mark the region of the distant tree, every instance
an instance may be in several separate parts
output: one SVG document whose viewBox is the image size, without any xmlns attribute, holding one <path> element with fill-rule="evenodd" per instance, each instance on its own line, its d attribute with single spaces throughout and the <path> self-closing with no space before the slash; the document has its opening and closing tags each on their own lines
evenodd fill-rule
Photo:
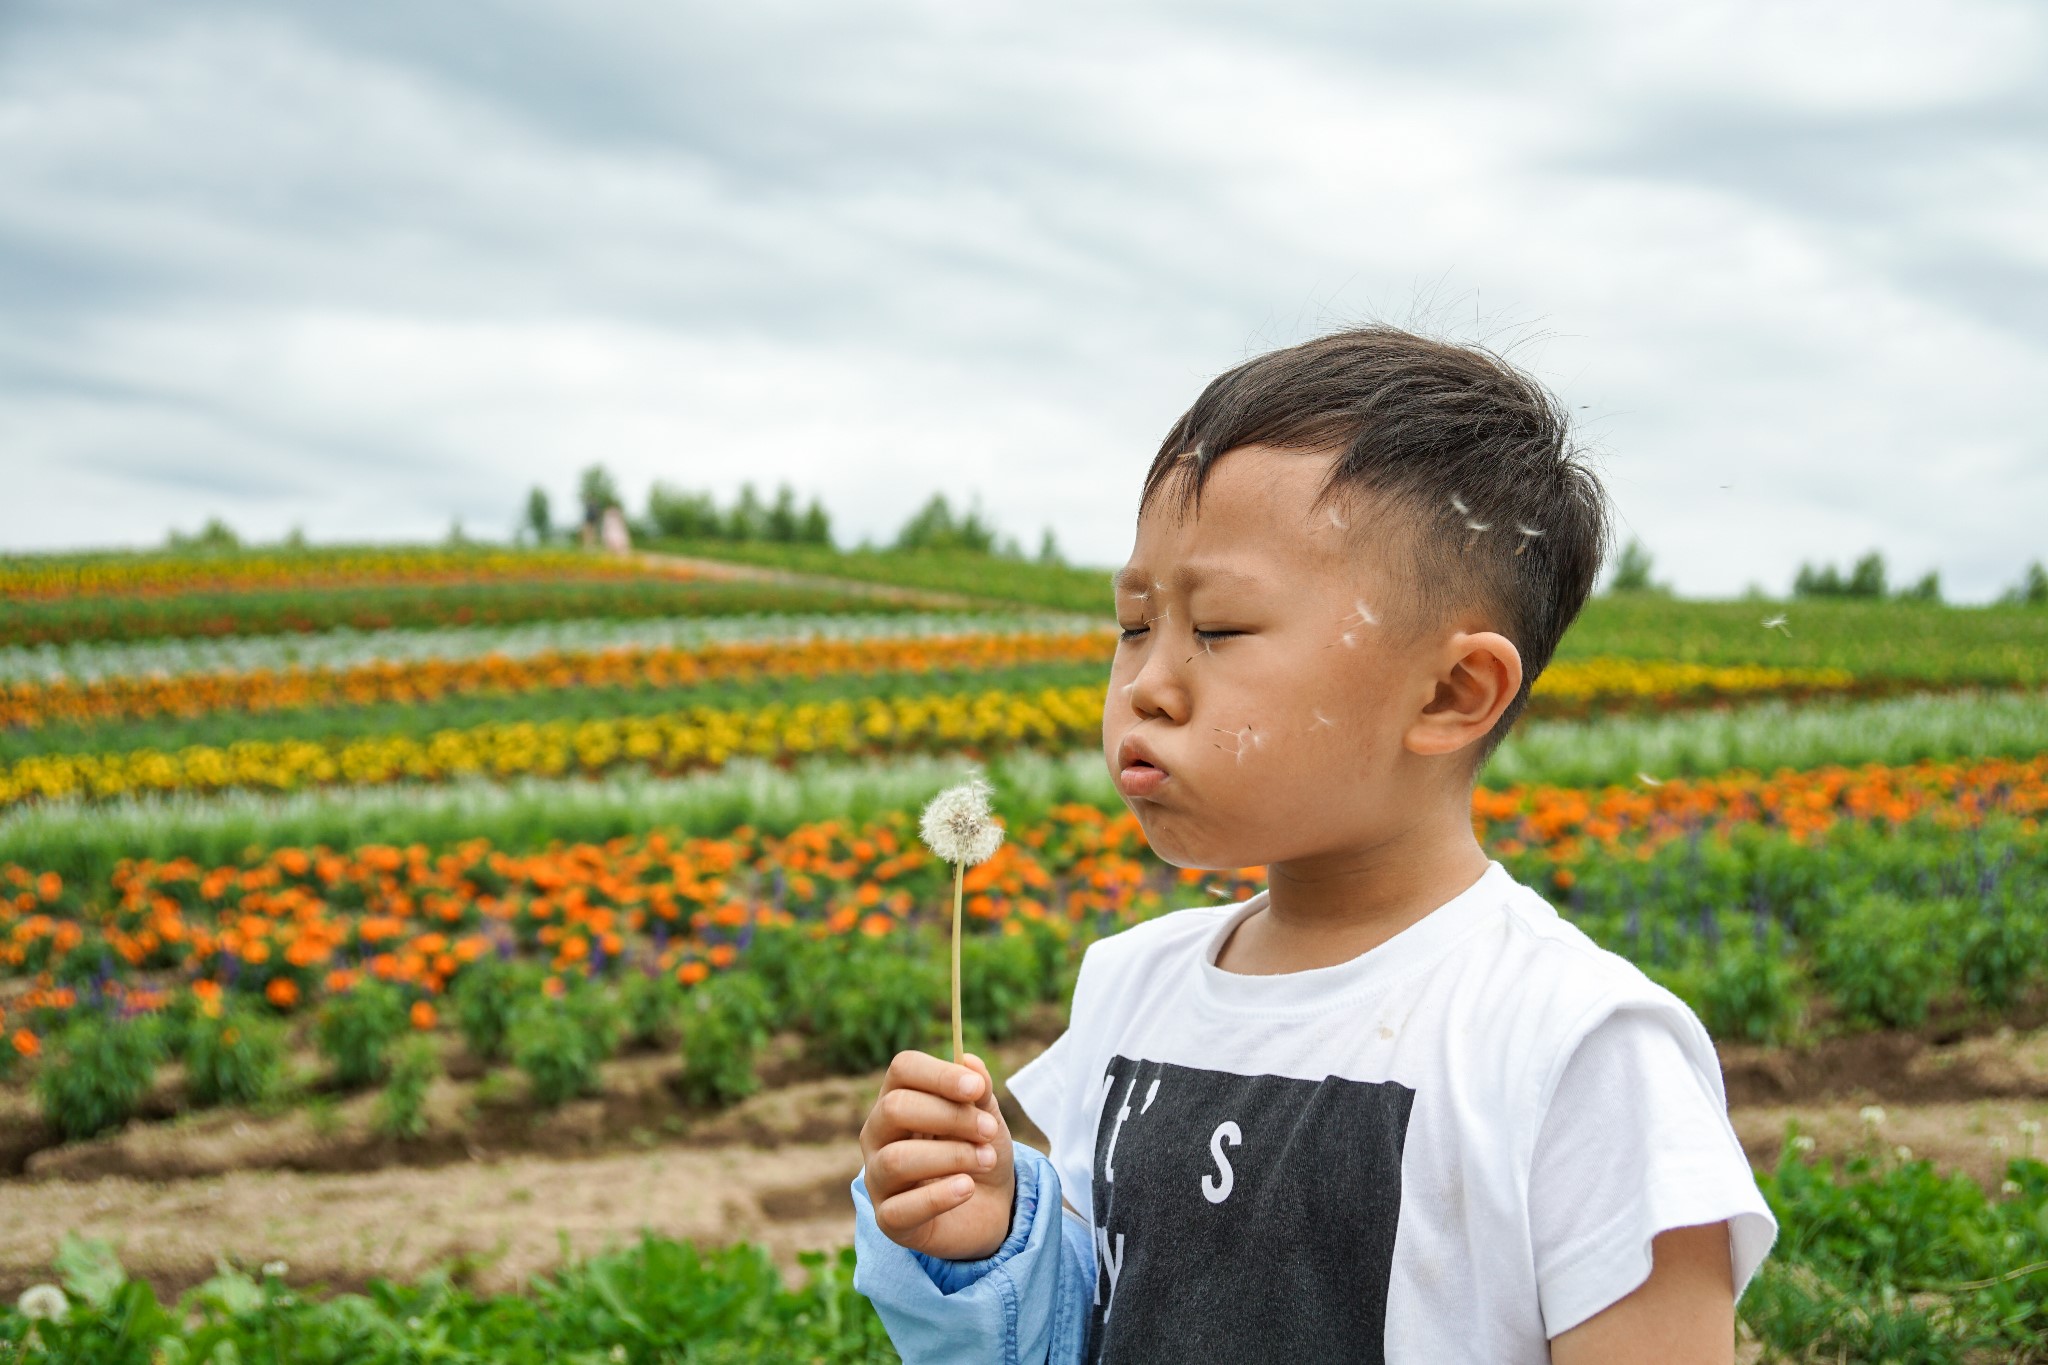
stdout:
<svg viewBox="0 0 2048 1365">
<path fill-rule="evenodd" d="M 1881 552 L 1874 549 L 1855 562 L 1846 577 L 1831 563 L 1816 568 L 1803 562 L 1795 578 L 1793 590 L 1794 597 L 1840 597 L 1880 599 L 1886 596 L 1886 568 Z"/>
<path fill-rule="evenodd" d="M 651 536 L 690 540 L 720 538 L 724 533 L 724 526 L 711 494 L 702 492 L 685 491 L 658 480 L 650 489 L 644 533 Z"/>
<path fill-rule="evenodd" d="M 288 530 L 282 544 L 283 548 L 290 551 L 302 551 L 306 549 L 308 542 L 302 525 L 295 523 Z"/>
<path fill-rule="evenodd" d="M 241 541 L 236 532 L 218 516 L 210 516 L 198 532 L 189 536 L 174 529 L 169 534 L 168 543 L 171 549 L 210 551 L 234 550 L 240 547 Z"/>
<path fill-rule="evenodd" d="M 1912 585 L 1900 589 L 1896 595 L 1898 599 L 1938 603 L 1942 601 L 1941 590 L 1938 570 L 1930 570 Z"/>
<path fill-rule="evenodd" d="M 778 487 L 774 502 L 764 517 L 764 536 L 769 541 L 786 544 L 797 541 L 800 522 L 794 491 L 786 482 Z"/>
<path fill-rule="evenodd" d="M 1044 528 L 1036 561 L 1042 565 L 1063 565 L 1065 561 L 1060 551 L 1052 528 L 1048 526 Z"/>
<path fill-rule="evenodd" d="M 553 539 L 554 532 L 549 495 L 543 488 L 537 485 L 530 490 L 526 501 L 523 528 L 531 536 L 536 544 L 544 545 Z"/>
<path fill-rule="evenodd" d="M 738 499 L 726 517 L 724 534 L 727 539 L 743 542 L 759 541 L 765 538 L 767 510 L 750 481 L 743 484 Z"/>
<path fill-rule="evenodd" d="M 1631 538 L 1618 558 L 1608 588 L 1610 594 L 1622 594 L 1655 592 L 1661 589 L 1651 581 L 1652 557 L 1639 539 Z"/>
<path fill-rule="evenodd" d="M 900 550 L 933 549 L 964 549 L 986 554 L 991 552 L 994 544 L 994 531 L 981 520 L 978 509 L 971 508 L 964 517 L 957 518 L 943 494 L 936 494 L 903 526 L 896 538 L 894 547 Z"/>
<path fill-rule="evenodd" d="M 803 543 L 829 546 L 833 544 L 828 515 L 819 500 L 814 496 L 804 514 L 798 533 L 798 540 Z"/>
<path fill-rule="evenodd" d="M 584 526 L 594 533 L 606 508 L 623 505 L 612 476 L 601 464 L 593 464 L 584 470 L 579 481 L 579 497 L 582 507 Z"/>
<path fill-rule="evenodd" d="M 1846 587 L 1846 594 L 1853 597 L 1868 598 L 1883 598 L 1886 594 L 1886 568 L 1882 554 L 1875 549 L 1856 561 L 1851 571 Z"/>
<path fill-rule="evenodd" d="M 2018 583 L 2001 595 L 2000 602 L 2007 605 L 2048 606 L 2048 571 L 2039 559 L 2031 562 Z"/>
<path fill-rule="evenodd" d="M 458 548 L 466 546 L 470 543 L 462 525 L 461 519 L 458 515 L 451 522 L 450 528 L 445 537 L 445 544 L 451 548 Z"/>
</svg>

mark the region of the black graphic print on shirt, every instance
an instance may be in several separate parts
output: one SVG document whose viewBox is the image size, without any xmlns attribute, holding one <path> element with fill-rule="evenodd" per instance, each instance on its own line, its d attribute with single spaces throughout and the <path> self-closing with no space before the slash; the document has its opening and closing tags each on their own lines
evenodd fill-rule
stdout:
<svg viewBox="0 0 2048 1365">
<path fill-rule="evenodd" d="M 1106 1071 L 1093 1168 L 1097 1281 L 1088 1355 L 1102 1365 L 1202 1362 L 1366 1362 L 1383 1365 L 1385 1316 L 1401 1191 L 1402 1156 L 1414 1092 L 1401 1084 L 1238 1075 L 1116 1056 Z"/>
</svg>

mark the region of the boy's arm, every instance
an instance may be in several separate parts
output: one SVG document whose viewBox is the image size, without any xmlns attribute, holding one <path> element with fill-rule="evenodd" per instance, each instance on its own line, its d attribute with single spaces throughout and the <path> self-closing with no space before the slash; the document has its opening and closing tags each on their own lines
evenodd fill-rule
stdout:
<svg viewBox="0 0 2048 1365">
<path fill-rule="evenodd" d="M 1001 1365 L 1076 1365 L 1081 1359 L 1096 1276 L 1088 1226 L 1063 1211 L 1058 1177 L 1050 1161 L 1030 1147 L 1015 1143 L 1016 1188 L 1010 1233 L 995 1254 L 981 1261 L 945 1261 L 905 1249 L 881 1232 L 861 1176 L 851 1183 L 856 1215 L 855 1288 L 873 1303 L 905 1364 L 973 1362 Z"/>
<path fill-rule="evenodd" d="M 1630 1365 L 1651 1360 L 1671 1365 L 1732 1365 L 1734 1354 L 1734 1296 L 1727 1222 L 1666 1230 L 1652 1238 L 1653 1266 L 1648 1280 L 1625 1297 L 1550 1341 L 1552 1365 Z"/>
</svg>

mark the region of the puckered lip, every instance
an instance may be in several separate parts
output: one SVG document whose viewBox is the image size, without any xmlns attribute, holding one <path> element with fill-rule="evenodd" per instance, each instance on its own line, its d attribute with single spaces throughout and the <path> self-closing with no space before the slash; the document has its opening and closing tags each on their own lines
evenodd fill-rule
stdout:
<svg viewBox="0 0 2048 1365">
<path fill-rule="evenodd" d="M 1167 771 L 1159 756 L 1133 731 L 1124 737 L 1117 750 L 1117 766 L 1120 771 L 1140 761 L 1162 771 Z"/>
</svg>

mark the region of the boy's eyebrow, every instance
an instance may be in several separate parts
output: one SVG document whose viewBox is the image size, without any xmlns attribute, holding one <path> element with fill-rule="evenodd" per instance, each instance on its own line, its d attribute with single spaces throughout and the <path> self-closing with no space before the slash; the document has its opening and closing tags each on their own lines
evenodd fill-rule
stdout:
<svg viewBox="0 0 2048 1365">
<path fill-rule="evenodd" d="M 1181 563 L 1166 577 L 1177 587 L 1189 589 L 1205 581 L 1225 582 L 1235 586 L 1262 587 L 1264 581 L 1255 575 L 1219 564 L 1205 564 L 1199 561 Z M 1153 580 L 1141 569 L 1126 565 L 1112 576 L 1112 589 L 1118 593 L 1135 592 L 1139 586 Z"/>
</svg>

